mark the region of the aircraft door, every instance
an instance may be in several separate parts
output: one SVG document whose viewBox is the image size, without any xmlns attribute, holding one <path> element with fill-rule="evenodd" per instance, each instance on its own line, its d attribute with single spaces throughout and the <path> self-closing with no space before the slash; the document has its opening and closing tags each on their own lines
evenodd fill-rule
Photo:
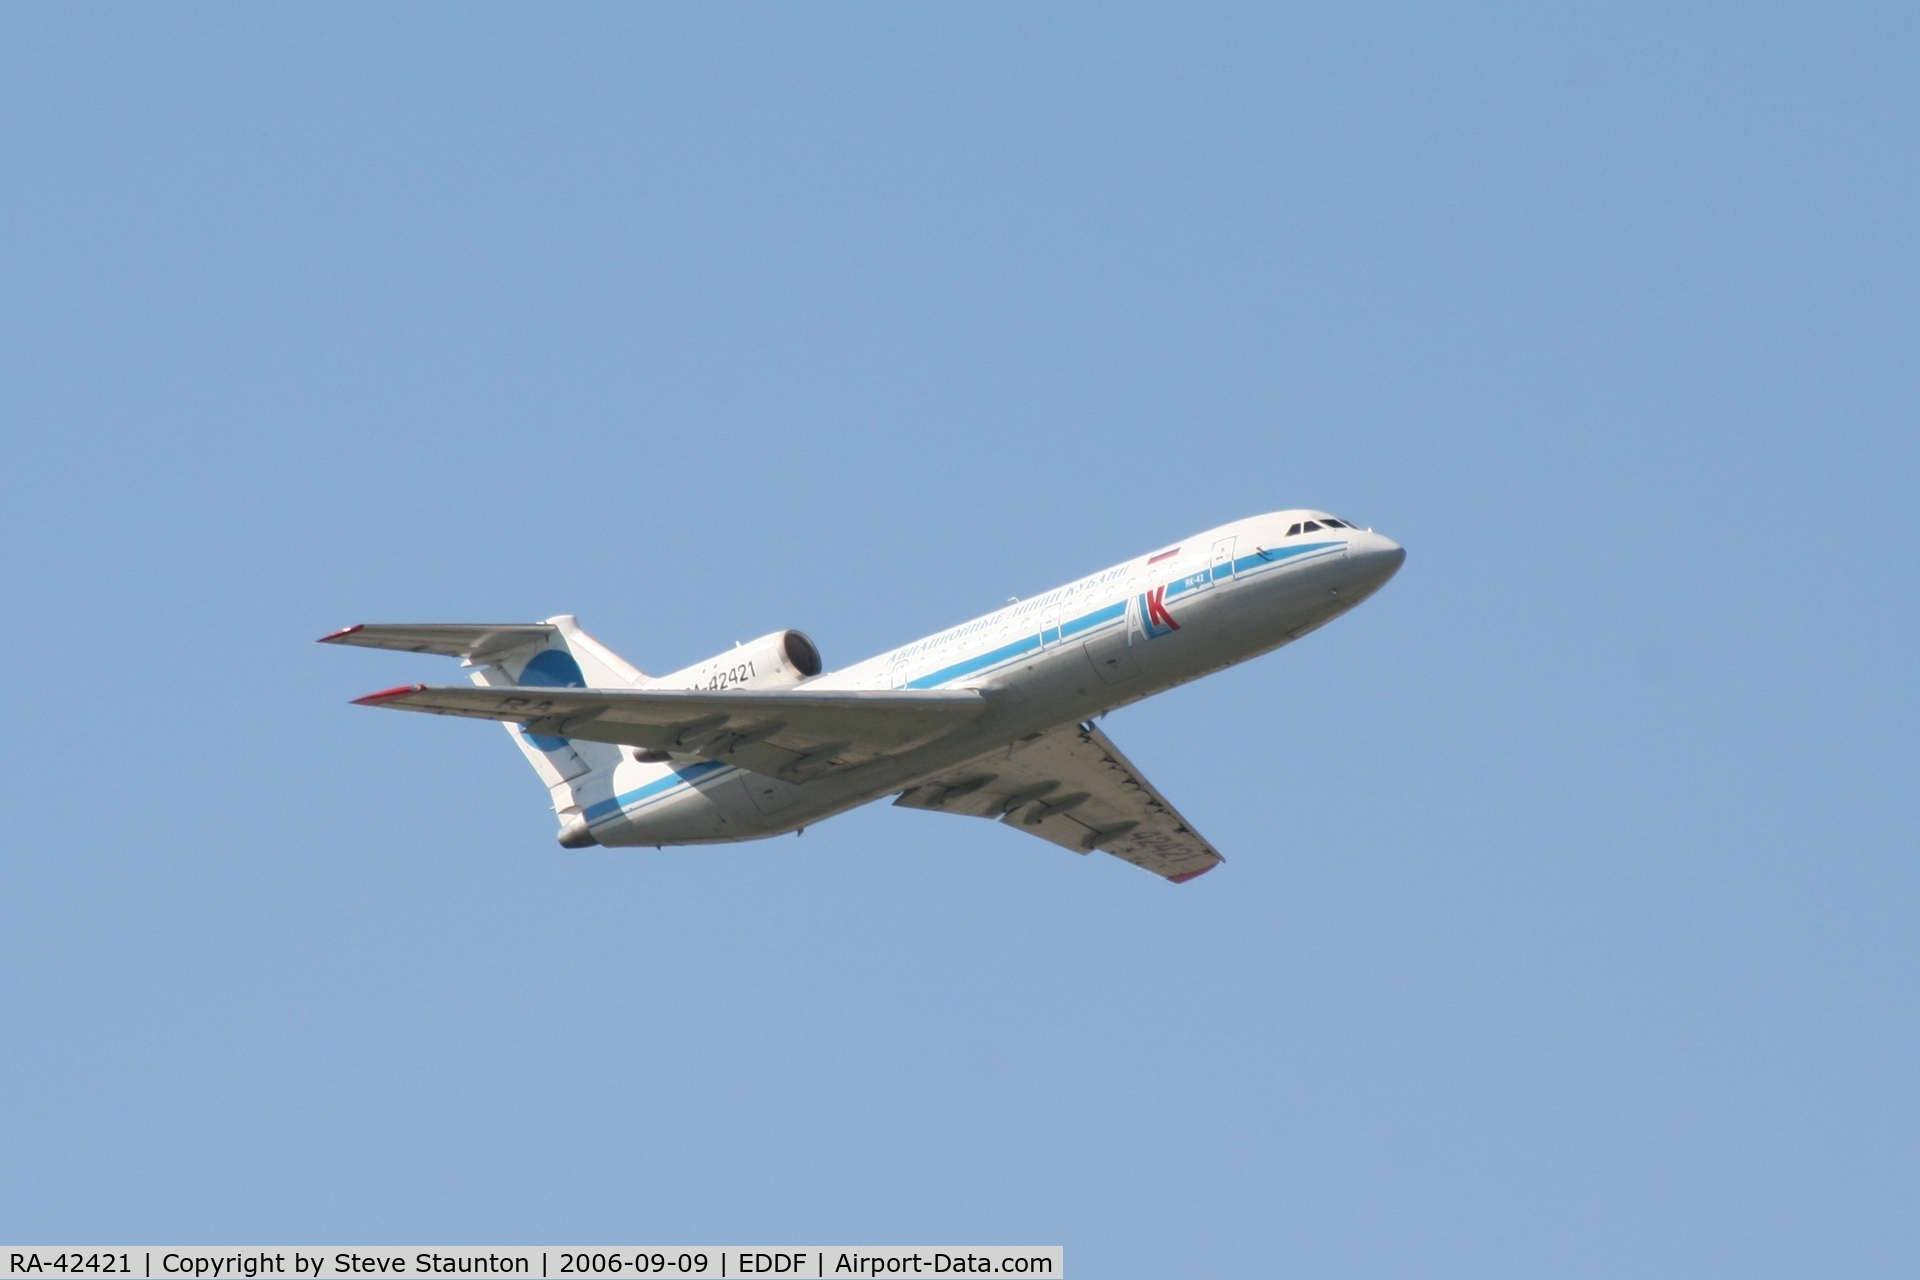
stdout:
<svg viewBox="0 0 1920 1280">
<path fill-rule="evenodd" d="M 1042 649 L 1048 649 L 1058 644 L 1061 637 L 1060 623 L 1061 619 L 1061 608 L 1056 605 L 1045 610 L 1041 619 L 1040 640 Z"/>
<path fill-rule="evenodd" d="M 1210 570 L 1210 579 L 1214 581 L 1225 579 L 1231 579 L 1234 574 L 1234 551 L 1236 543 L 1236 537 L 1228 537 L 1215 542 L 1212 550 Z"/>
<path fill-rule="evenodd" d="M 1131 619 L 1132 604 L 1129 600 L 1127 612 L 1120 625 L 1085 641 L 1082 648 L 1099 679 L 1105 684 L 1112 685 L 1123 683 L 1139 674 L 1139 668 L 1135 661 Z"/>
</svg>

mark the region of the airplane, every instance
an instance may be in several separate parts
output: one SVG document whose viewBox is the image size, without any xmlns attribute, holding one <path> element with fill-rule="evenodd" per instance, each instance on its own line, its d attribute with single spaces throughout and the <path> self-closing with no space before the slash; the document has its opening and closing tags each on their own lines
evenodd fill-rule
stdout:
<svg viewBox="0 0 1920 1280">
<path fill-rule="evenodd" d="M 1397 572 L 1406 555 L 1397 542 L 1321 511 L 1296 508 L 1224 525 L 830 674 L 811 639 L 797 630 L 778 631 L 666 676 L 648 677 L 561 614 L 540 623 L 356 625 L 322 637 L 319 642 L 456 656 L 471 673 L 472 685 L 401 685 L 354 700 L 358 705 L 502 721 L 550 791 L 563 848 L 710 845 L 786 834 L 887 795 L 907 808 L 995 819 L 1077 853 L 1103 851 L 1180 884 L 1225 860 L 1093 723 L 1109 711 L 1288 644 L 1366 600 Z"/>
</svg>

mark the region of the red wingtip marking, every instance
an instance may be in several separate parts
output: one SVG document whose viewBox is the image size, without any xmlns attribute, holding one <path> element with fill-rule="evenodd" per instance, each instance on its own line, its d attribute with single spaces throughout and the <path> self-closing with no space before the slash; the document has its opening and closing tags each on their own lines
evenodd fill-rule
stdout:
<svg viewBox="0 0 1920 1280">
<path fill-rule="evenodd" d="M 1214 863 L 1194 871 L 1174 876 L 1168 877 L 1169 881 L 1176 884 L 1185 883 L 1207 873 L 1216 867 L 1219 863 Z"/>
<path fill-rule="evenodd" d="M 424 690 L 427 686 L 420 684 L 410 684 L 391 688 L 367 695 L 353 700 L 353 705 L 372 705 L 413 694 Z"/>
<path fill-rule="evenodd" d="M 333 642 L 358 632 L 364 629 L 365 624 L 355 624 L 319 638 L 315 643 L 324 643 Z"/>
</svg>

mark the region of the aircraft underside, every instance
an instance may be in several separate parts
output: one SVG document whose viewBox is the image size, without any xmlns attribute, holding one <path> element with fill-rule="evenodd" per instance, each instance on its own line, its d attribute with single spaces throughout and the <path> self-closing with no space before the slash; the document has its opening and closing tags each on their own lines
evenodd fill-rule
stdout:
<svg viewBox="0 0 1920 1280">
<path fill-rule="evenodd" d="M 359 700 L 366 704 L 505 722 L 552 794 L 565 846 L 657 846 L 729 842 L 788 833 L 886 795 L 905 807 L 996 819 L 1075 852 L 1105 851 L 1175 881 L 1191 879 L 1223 859 L 1091 722 L 1110 710 L 1285 644 L 1357 605 L 1393 575 L 1405 554 L 1392 542 L 1319 513 L 1288 512 L 1227 527 L 833 674 L 821 674 L 817 651 L 801 632 L 779 632 L 667 677 L 646 678 L 564 616 L 539 624 L 355 627 L 326 638 L 330 642 L 448 654 L 473 669 L 473 686 L 403 686 Z"/>
</svg>

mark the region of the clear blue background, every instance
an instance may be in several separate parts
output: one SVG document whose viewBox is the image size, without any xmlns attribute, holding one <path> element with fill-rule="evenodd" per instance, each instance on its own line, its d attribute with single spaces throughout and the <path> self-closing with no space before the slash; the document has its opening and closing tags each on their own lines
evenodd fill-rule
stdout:
<svg viewBox="0 0 1920 1280">
<path fill-rule="evenodd" d="M 12 721 L 0 747 L 0 1239 L 62 1242 L 1061 1242 L 1077 1276 L 1910 1275 L 1920 1268 L 1920 986 L 1914 713 L 1920 22 L 1911 6 L 1462 6 L 1449 12 L 1308 8 L 20 8 L 0 14 L 0 519 Z M 539 784 L 496 727 L 360 710 L 351 696 L 455 670 L 432 658 L 315 648 L 312 638 L 352 621 L 520 620 L 567 612 L 650 672 L 796 625 L 839 665 L 1221 522 L 1302 503 L 1382 528 L 1411 549 L 1401 577 L 1366 607 L 1292 648 L 1112 716 L 1108 729 L 1231 861 L 1184 888 L 981 823 L 874 806 L 787 839 L 715 850 L 562 852 Z"/>
</svg>

